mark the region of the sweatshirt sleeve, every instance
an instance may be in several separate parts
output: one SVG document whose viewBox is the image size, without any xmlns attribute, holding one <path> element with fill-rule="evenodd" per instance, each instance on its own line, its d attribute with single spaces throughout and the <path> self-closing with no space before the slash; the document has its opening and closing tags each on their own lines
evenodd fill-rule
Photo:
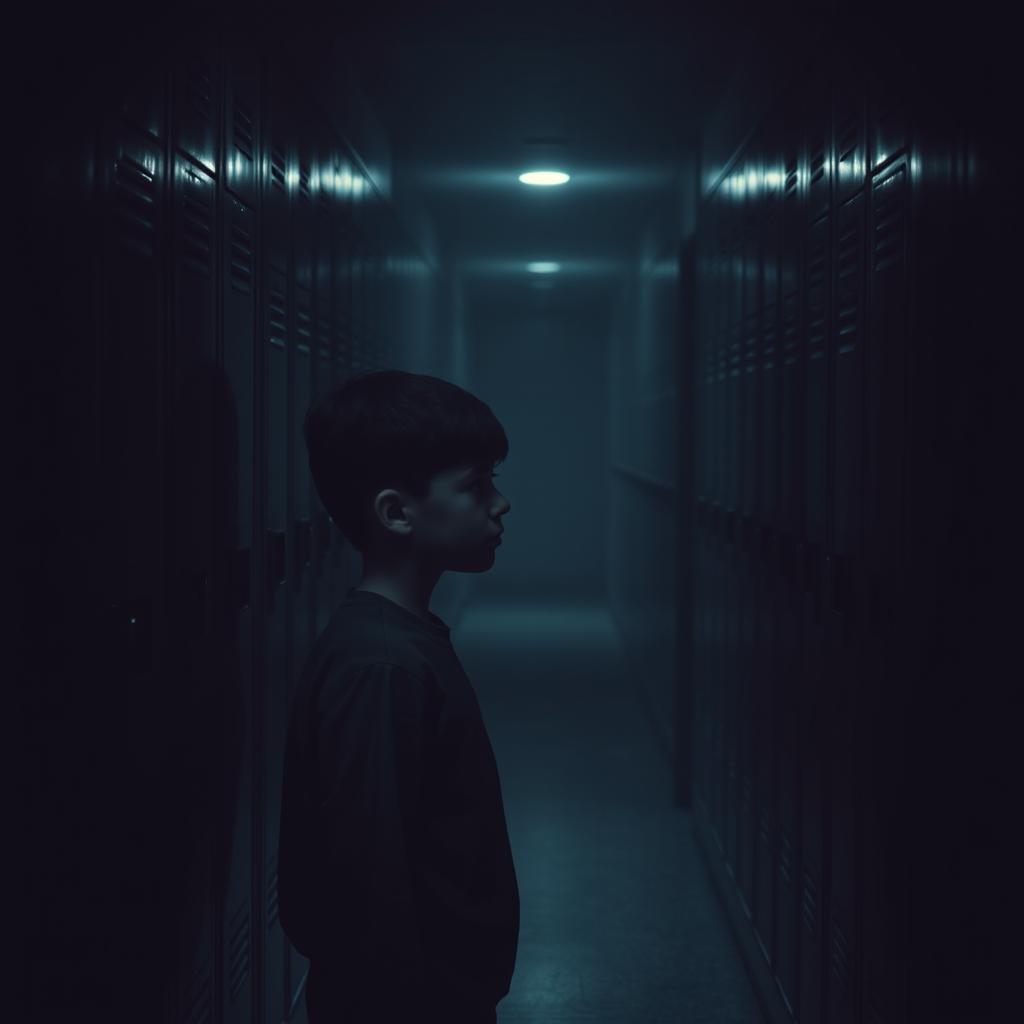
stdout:
<svg viewBox="0 0 1024 1024">
<path fill-rule="evenodd" d="M 342 959 L 337 965 L 355 1002 L 366 998 L 380 1013 L 390 1007 L 396 1012 L 415 1007 L 423 989 L 424 971 L 412 872 L 419 832 L 424 744 L 425 695 L 422 681 L 396 665 L 382 664 L 352 668 L 324 685 L 317 702 L 316 737 L 319 801 L 326 870 L 324 936 Z"/>
</svg>

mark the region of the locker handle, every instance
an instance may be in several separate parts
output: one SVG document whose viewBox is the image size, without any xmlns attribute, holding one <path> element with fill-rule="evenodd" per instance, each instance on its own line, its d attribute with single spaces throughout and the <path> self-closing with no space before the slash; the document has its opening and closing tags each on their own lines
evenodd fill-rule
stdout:
<svg viewBox="0 0 1024 1024">
<path fill-rule="evenodd" d="M 286 539 L 284 531 L 267 530 L 267 576 L 268 586 L 272 589 L 286 581 Z"/>
</svg>

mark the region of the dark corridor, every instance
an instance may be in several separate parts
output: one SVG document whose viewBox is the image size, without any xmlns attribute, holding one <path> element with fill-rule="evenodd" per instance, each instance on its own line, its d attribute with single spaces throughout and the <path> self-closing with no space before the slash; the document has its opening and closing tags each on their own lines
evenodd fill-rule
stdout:
<svg viewBox="0 0 1024 1024">
<path fill-rule="evenodd" d="M 304 1024 L 306 967 L 277 920 L 277 843 L 287 702 L 308 651 L 359 572 L 359 559 L 317 499 L 301 429 L 310 402 L 353 375 L 390 366 L 452 380 L 488 402 L 512 439 L 502 482 L 515 507 L 492 572 L 445 576 L 433 597 L 477 690 L 500 768 L 524 910 L 516 978 L 496 1014 L 504 1024 L 784 1024 L 974 1024 L 1011 1019 L 1018 974 L 1015 713 L 1020 576 L 1017 513 L 1020 222 L 1014 37 L 1008 23 L 976 4 L 955 12 L 818 4 L 443 4 L 375 9 L 76 8 L 68 17 L 25 9 L 11 28 L 13 283 L 16 690 L 17 973 L 12 1021 Z M 565 172 L 562 185 L 520 180 L 529 171 Z"/>
</svg>

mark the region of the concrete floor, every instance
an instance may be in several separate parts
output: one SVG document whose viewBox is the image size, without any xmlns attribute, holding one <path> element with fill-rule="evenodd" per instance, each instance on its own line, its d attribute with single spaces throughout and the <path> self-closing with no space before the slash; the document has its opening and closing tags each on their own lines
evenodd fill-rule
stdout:
<svg viewBox="0 0 1024 1024">
<path fill-rule="evenodd" d="M 500 607 L 492 605 L 470 610 L 451 635 L 455 649 L 474 685 L 497 759 L 521 898 L 521 935 L 511 992 L 498 1006 L 498 1024 L 760 1024 L 764 1020 L 695 841 L 689 812 L 672 806 L 671 770 L 632 689 L 613 619 L 605 607 Z"/>
</svg>

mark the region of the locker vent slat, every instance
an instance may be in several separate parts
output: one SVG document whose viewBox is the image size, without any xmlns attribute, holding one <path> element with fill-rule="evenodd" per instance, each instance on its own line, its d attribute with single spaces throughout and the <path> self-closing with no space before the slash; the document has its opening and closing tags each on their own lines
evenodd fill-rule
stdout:
<svg viewBox="0 0 1024 1024">
<path fill-rule="evenodd" d="M 876 272 L 902 260 L 905 226 L 904 196 L 905 184 L 905 168 L 901 166 L 895 173 L 876 183 L 874 189 L 875 215 L 874 222 L 873 263 Z"/>
<path fill-rule="evenodd" d="M 231 223 L 230 255 L 230 276 L 232 286 L 246 294 L 251 294 L 253 285 L 254 257 L 252 235 L 245 227 L 236 223 Z"/>
<path fill-rule="evenodd" d="M 156 245 L 156 190 L 155 171 L 143 165 L 127 154 L 121 154 L 115 162 L 114 185 L 114 200 L 117 216 L 123 231 L 119 237 L 124 244 L 149 256 L 154 256 Z"/>
<path fill-rule="evenodd" d="M 235 146 L 252 160 L 255 150 L 255 141 L 254 120 L 249 111 L 242 102 L 236 98 L 233 107 L 233 137 Z"/>
<path fill-rule="evenodd" d="M 268 304 L 269 336 L 270 343 L 279 347 L 284 348 L 286 344 L 287 316 L 286 300 L 282 293 L 274 289 L 270 289 Z"/>
</svg>

